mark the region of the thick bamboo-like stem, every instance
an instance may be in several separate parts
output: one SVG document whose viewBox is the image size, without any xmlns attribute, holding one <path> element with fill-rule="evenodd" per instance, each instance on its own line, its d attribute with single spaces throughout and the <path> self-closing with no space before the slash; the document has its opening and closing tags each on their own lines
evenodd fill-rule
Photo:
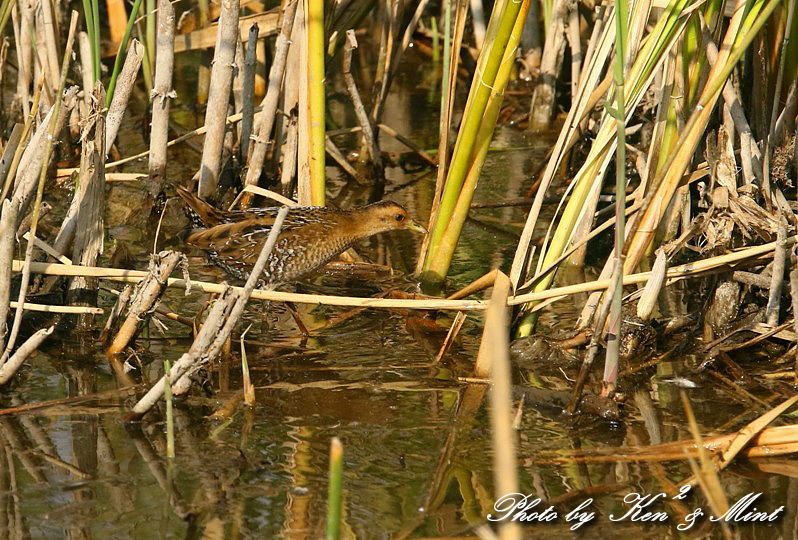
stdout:
<svg viewBox="0 0 798 540">
<path fill-rule="evenodd" d="M 17 337 L 22 320 L 23 308 L 30 277 L 30 265 L 32 261 L 34 244 L 33 240 L 36 236 L 47 170 L 55 139 L 59 131 L 60 126 L 59 119 L 62 100 L 61 96 L 63 92 L 75 38 L 78 16 L 77 12 L 73 11 L 71 17 L 66 47 L 56 94 L 57 98 L 52 109 L 52 118 L 49 123 L 47 135 L 40 167 L 35 202 L 32 212 L 32 217 L 30 231 L 30 237 L 27 244 L 18 300 L 18 304 L 13 325 L 0 361 L 0 365 L 5 364 L 9 358 Z M 18 212 L 24 205 L 16 206 Z M 17 199 L 15 194 L 12 204 Z"/>
<path fill-rule="evenodd" d="M 150 319 L 153 307 L 159 300 L 166 288 L 167 279 L 181 260 L 181 254 L 174 252 L 162 252 L 153 257 L 147 279 L 141 281 L 137 286 L 126 318 L 116 336 L 107 351 L 109 356 L 121 353 Z"/>
<path fill-rule="evenodd" d="M 489 43 L 483 51 L 477 66 L 477 72 L 473 82 L 455 147 L 434 226 L 431 231 L 422 279 L 428 286 L 433 287 L 443 279 L 451 258 L 447 253 L 449 249 L 439 247 L 445 242 L 450 244 L 457 241 L 446 231 L 450 224 L 458 226 L 451 220 L 458 202 L 462 202 L 461 193 L 465 192 L 463 185 L 470 170 L 475 166 L 479 170 L 483 163 L 474 158 L 475 147 L 484 141 L 478 138 L 486 134 L 485 129 L 480 129 L 481 125 L 490 123 L 490 116 L 486 112 L 492 93 L 502 93 L 504 88 L 497 85 L 497 75 L 503 64 L 508 45 L 514 32 L 518 15 L 522 5 L 528 6 L 529 2 L 518 3 L 506 1 L 501 11 L 495 9 L 488 32 Z M 494 125 L 489 125 L 488 140 L 493 132 Z M 520 38 L 521 29 L 518 29 L 515 44 Z M 468 207 L 473 192 L 469 193 Z"/>
<path fill-rule="evenodd" d="M 282 15 L 281 30 L 276 40 L 274 59 L 269 74 L 269 82 L 267 92 L 261 104 L 261 112 L 254 130 L 256 135 L 247 164 L 247 169 L 245 185 L 257 185 L 261 175 L 268 148 L 268 144 L 275 121 L 277 107 L 283 80 L 285 75 L 287 58 L 291 43 L 291 37 L 297 15 L 297 7 L 302 0 L 287 0 Z M 248 206 L 252 198 L 245 198 L 242 202 L 242 206 Z"/>
<path fill-rule="evenodd" d="M 105 147 L 106 157 L 117 136 L 136 78 L 144 53 L 144 48 L 138 40 L 134 39 L 130 44 L 124 63 L 118 76 L 115 81 L 116 87 L 106 115 L 106 132 Z"/>
<path fill-rule="evenodd" d="M 232 84 L 236 45 L 238 38 L 239 25 L 238 27 L 239 0 L 222 0 L 219 27 L 214 55 L 205 124 L 207 131 L 203 147 L 202 161 L 200 170 L 198 192 L 200 197 L 207 198 L 216 194 L 221 171 L 222 150 L 224 143 L 225 123 Z"/>
<path fill-rule="evenodd" d="M 444 63 L 442 77 L 442 84 L 439 129 L 438 164 L 436 179 L 436 183 L 428 225 L 428 231 L 432 231 L 440 213 L 441 199 L 443 193 L 449 167 L 449 135 L 451 126 L 458 67 L 460 58 L 460 48 L 463 36 L 467 9 L 467 0 L 457 0 L 457 5 L 454 36 L 451 35 L 451 1 L 444 2 Z M 420 275 L 423 271 L 427 264 L 431 234 L 424 235 L 414 274 Z"/>
<path fill-rule="evenodd" d="M 508 3 L 500 21 L 491 25 L 498 25 L 495 35 L 489 34 L 489 48 L 485 52 L 484 79 L 474 79 L 472 90 L 474 99 L 463 122 L 442 199 L 440 210 L 430 242 L 423 279 L 430 285 L 439 282 L 447 273 L 460 233 L 465 222 L 493 132 L 511 70 L 513 56 L 520 39 L 530 2 L 528 0 L 519 4 Z M 460 174 L 460 163 L 467 167 Z M 481 95 L 484 89 L 487 93 L 483 100 Z M 465 129 L 473 129 L 475 133 L 468 133 Z M 464 157 L 468 153 L 468 162 Z"/>
<path fill-rule="evenodd" d="M 101 114 L 105 101 L 105 92 L 101 82 L 97 82 L 92 102 L 93 106 L 88 117 L 95 122 L 91 129 L 84 129 L 84 137 L 82 147 L 80 180 L 74 196 L 80 209 L 76 217 L 76 231 L 72 254 L 72 263 L 88 266 L 94 266 L 103 250 L 103 239 L 104 235 L 103 220 L 105 184 L 104 172 L 105 152 L 105 117 Z M 67 300 L 68 304 L 96 305 L 99 279 L 80 276 L 73 279 L 69 286 Z"/>
<path fill-rule="evenodd" d="M 315 206 L 324 206 L 326 199 L 325 161 L 326 152 L 325 134 L 326 130 L 325 121 L 326 97 L 325 84 L 325 54 L 324 23 L 324 0 L 305 0 L 306 35 L 307 45 L 307 73 L 308 109 L 307 120 L 308 124 L 310 169 L 311 204 Z"/>
<path fill-rule="evenodd" d="M 166 168 L 170 105 L 175 94 L 172 88 L 174 57 L 173 49 L 175 25 L 175 14 L 173 6 L 169 0 L 158 0 L 159 6 L 157 20 L 158 29 L 157 48 L 157 59 L 153 81 L 152 102 L 152 115 L 150 141 L 149 169 L 150 189 L 155 191 L 155 185 L 164 181 Z"/>
</svg>

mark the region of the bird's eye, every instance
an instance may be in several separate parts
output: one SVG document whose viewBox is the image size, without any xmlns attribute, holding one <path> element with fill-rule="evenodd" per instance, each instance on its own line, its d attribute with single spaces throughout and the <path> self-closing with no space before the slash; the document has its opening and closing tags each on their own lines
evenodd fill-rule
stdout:
<svg viewBox="0 0 798 540">
<path fill-rule="evenodd" d="M 400 222 L 404 221 L 405 217 L 403 214 L 396 214 L 395 216 L 395 220 L 398 222 Z"/>
</svg>

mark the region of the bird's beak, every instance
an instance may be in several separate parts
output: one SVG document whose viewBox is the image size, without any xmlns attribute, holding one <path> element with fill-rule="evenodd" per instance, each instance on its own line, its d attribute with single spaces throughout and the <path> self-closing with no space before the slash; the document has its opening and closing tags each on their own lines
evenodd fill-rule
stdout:
<svg viewBox="0 0 798 540">
<path fill-rule="evenodd" d="M 425 234 L 428 232 L 426 228 L 414 220 L 410 219 L 406 224 L 407 229 L 418 233 Z"/>
</svg>

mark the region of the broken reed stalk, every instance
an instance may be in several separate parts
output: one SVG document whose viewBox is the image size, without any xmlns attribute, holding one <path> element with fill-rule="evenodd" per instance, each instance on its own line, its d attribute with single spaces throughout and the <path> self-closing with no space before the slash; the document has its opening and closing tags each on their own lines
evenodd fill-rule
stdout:
<svg viewBox="0 0 798 540">
<path fill-rule="evenodd" d="M 330 445 L 329 457 L 328 490 L 326 521 L 326 531 L 325 536 L 326 540 L 337 540 L 340 536 L 340 527 L 342 508 L 343 459 L 343 445 L 338 437 L 332 437 Z"/>
<path fill-rule="evenodd" d="M 30 239 L 27 244 L 18 300 L 18 304 L 13 325 L 4 350 L 0 359 L 0 366 L 8 361 L 16 340 L 22 320 L 23 308 L 30 277 L 30 265 L 32 261 L 34 244 L 33 240 L 36 236 L 47 170 L 55 139 L 58 133 L 60 111 L 63 100 L 62 96 L 73 47 L 78 19 L 78 12 L 72 11 L 66 47 L 54 104 L 51 110 L 52 115 L 49 125 L 39 172 L 39 177 L 34 206 L 32 210 L 32 218 L 30 232 Z"/>
<path fill-rule="evenodd" d="M 88 107 L 94 86 L 94 81 L 92 63 L 92 57 L 91 46 L 87 32 L 78 32 L 78 38 L 79 58 L 80 58 L 82 81 L 82 85 L 84 96 L 84 101 Z"/>
<path fill-rule="evenodd" d="M 93 122 L 84 127 L 81 155 L 80 174 L 78 185 L 74 195 L 79 210 L 75 218 L 76 226 L 72 254 L 72 263 L 87 266 L 94 266 L 103 250 L 104 229 L 103 220 L 105 185 L 104 171 L 105 155 L 105 118 L 102 112 L 105 101 L 105 93 L 102 83 L 98 81 L 92 94 L 90 114 L 86 123 Z M 70 282 L 67 303 L 92 306 L 97 304 L 99 279 L 77 276 Z M 80 319 L 86 321 L 85 316 Z"/>
<path fill-rule="evenodd" d="M 621 332 L 623 289 L 623 265 L 624 257 L 623 250 L 625 234 L 626 172 L 626 136 L 624 76 L 624 67 L 626 55 L 626 45 L 628 28 L 628 11 L 627 0 L 615 0 L 616 17 L 615 50 L 616 52 L 613 73 L 615 96 L 615 109 L 611 114 L 615 117 L 617 142 L 616 147 L 615 209 L 614 264 L 612 292 L 608 291 L 612 298 L 606 342 L 606 353 L 602 395 L 609 395 L 613 393 L 617 381 Z"/>
<path fill-rule="evenodd" d="M 0 214 L 0 350 L 4 349 L 7 332 L 7 318 L 10 306 L 12 267 L 12 260 L 14 255 L 17 214 L 15 207 L 7 200 L 2 201 L 2 214 Z"/>
<path fill-rule="evenodd" d="M 787 230 L 787 223 L 779 211 L 779 222 L 777 236 L 777 242 L 774 256 L 768 302 L 765 311 L 765 320 L 768 325 L 773 327 L 778 326 L 781 300 L 782 287 L 787 257 L 787 248 L 786 244 Z"/>
<path fill-rule="evenodd" d="M 255 133 L 254 144 L 251 144 L 251 155 L 248 159 L 245 186 L 257 185 L 260 178 L 268 149 L 268 145 L 274 125 L 280 93 L 285 75 L 288 54 L 291 43 L 290 39 L 296 17 L 297 5 L 304 0 L 287 0 L 282 12 L 281 30 L 276 39 L 274 57 L 269 74 L 269 80 L 267 92 L 261 104 L 261 111 L 254 129 Z M 242 199 L 242 206 L 249 206 L 252 197 Z M 283 194 L 290 196 L 287 192 Z"/>
<path fill-rule="evenodd" d="M 552 7 L 552 19 L 547 23 L 545 34 L 546 38 L 540 65 L 540 72 L 537 79 L 531 102 L 528 129 L 532 131 L 540 131 L 546 129 L 549 125 L 552 117 L 555 104 L 555 86 L 563 59 L 566 38 L 564 24 L 570 2 L 563 0 L 554 0 Z"/>
<path fill-rule="evenodd" d="M 326 202 L 325 159 L 326 154 L 325 127 L 326 120 L 325 57 L 324 0 L 305 0 L 306 4 L 305 18 L 307 62 L 306 67 L 307 87 L 307 101 L 308 105 L 306 119 L 307 123 L 308 147 L 309 151 L 310 201 L 313 206 L 324 206 Z"/>
<path fill-rule="evenodd" d="M 173 390 L 179 394 L 188 390 L 190 383 L 190 375 L 217 356 L 222 347 L 228 340 L 245 307 L 257 285 L 278 237 L 281 228 L 289 209 L 283 206 L 278 213 L 262 250 L 254 265 L 243 289 L 233 289 L 225 286 L 223 297 L 218 299 L 209 316 L 213 315 L 216 321 L 213 325 L 206 322 L 189 351 L 177 361 L 168 375 L 173 382 Z M 162 395 L 164 378 L 160 382 L 155 384 L 146 395 L 142 397 L 132 410 L 135 415 L 145 414 Z M 202 346 L 197 346 L 202 336 Z"/>
<path fill-rule="evenodd" d="M 155 191 L 155 183 L 162 183 L 165 179 L 170 106 L 171 102 L 175 95 L 172 85 L 173 81 L 175 14 L 174 8 L 169 0 L 158 0 L 159 8 L 157 18 L 158 31 L 157 44 L 157 60 L 153 80 L 152 103 L 152 114 L 150 138 L 149 173 L 149 189 Z"/>
<path fill-rule="evenodd" d="M 257 63 L 257 52 L 259 28 L 257 24 L 253 24 L 249 30 L 246 50 L 243 69 L 242 96 L 242 119 L 239 146 L 240 144 L 240 163 L 246 163 L 249 150 L 249 146 L 252 133 L 254 118 L 255 78 Z"/>
<path fill-rule="evenodd" d="M 41 329 L 33 333 L 14 353 L 11 357 L 0 366 L 0 386 L 5 385 L 13 376 L 24 362 L 55 329 L 55 324 L 47 328 Z"/>
<path fill-rule="evenodd" d="M 357 41 L 354 30 L 347 30 L 344 44 L 343 67 L 343 75 L 347 92 L 353 104 L 355 114 L 361 127 L 365 146 L 367 150 L 376 173 L 382 175 L 382 163 L 381 156 L 376 136 L 371 121 L 366 111 L 362 101 L 353 76 L 351 72 L 353 51 L 358 47 Z"/>
<path fill-rule="evenodd" d="M 134 86 L 144 53 L 144 49 L 142 45 L 137 39 L 133 39 L 125 57 L 124 64 L 116 77 L 111 80 L 105 102 L 109 102 L 110 93 L 113 92 L 106 116 L 106 134 L 105 147 L 106 157 L 115 140 L 128 105 L 129 97 Z M 111 87 L 112 83 L 116 89 Z"/>
<path fill-rule="evenodd" d="M 168 278 L 182 258 L 180 253 L 165 251 L 153 256 L 150 263 L 150 269 L 146 278 L 137 285 L 127 316 L 116 336 L 107 351 L 108 356 L 116 355 L 124 351 L 130 342 L 147 323 L 152 314 L 152 308 L 159 300 L 166 288 Z"/>
<path fill-rule="evenodd" d="M 220 17 L 211 75 L 211 81 L 205 118 L 206 136 L 204 140 L 199 178 L 198 194 L 202 199 L 216 195 L 221 171 L 221 163 L 225 132 L 225 124 L 232 86 L 235 63 L 235 54 L 239 28 L 238 24 L 239 0 L 222 0 Z"/>
</svg>

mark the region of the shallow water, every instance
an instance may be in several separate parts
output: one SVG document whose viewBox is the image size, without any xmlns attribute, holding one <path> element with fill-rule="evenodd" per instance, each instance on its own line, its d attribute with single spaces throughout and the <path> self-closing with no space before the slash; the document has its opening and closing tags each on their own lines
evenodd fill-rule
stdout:
<svg viewBox="0 0 798 540">
<path fill-rule="evenodd" d="M 469 376 L 480 340 L 480 316 L 470 315 L 453 350 L 438 364 L 433 362 L 452 317 L 444 313 L 435 324 L 400 311 L 368 310 L 350 314 L 344 308 L 300 308 L 312 334 L 305 339 L 280 307 L 253 301 L 247 312 L 247 356 L 256 390 L 256 405 L 249 409 L 240 403 L 241 378 L 239 344 L 233 344 L 233 355 L 209 367 L 205 392 L 197 392 L 175 406 L 177 459 L 166 461 L 163 407 L 140 422 L 126 422 L 134 391 L 122 388 L 97 344 L 97 332 L 63 334 L 49 340 L 2 396 L 7 407 L 72 397 L 63 405 L 0 416 L 0 435 L 5 453 L 0 459 L 0 528 L 4 537 L 141 538 L 321 538 L 324 534 L 329 442 L 340 437 L 345 449 L 343 532 L 345 537 L 378 538 L 466 536 L 494 510 L 489 414 L 481 386 L 458 383 L 457 376 Z M 525 537 L 613 537 L 628 534 L 654 538 L 677 538 L 681 514 L 708 505 L 701 495 L 655 507 L 671 516 L 666 523 L 612 522 L 609 515 L 624 514 L 623 497 L 630 493 L 655 494 L 691 475 L 684 460 L 659 463 L 543 463 L 542 451 L 643 445 L 690 438 L 678 392 L 668 378 L 679 373 L 700 384 L 688 392 L 703 434 L 733 432 L 765 410 L 763 405 L 707 377 L 692 374 L 689 355 L 660 365 L 653 383 L 628 388 L 621 423 L 585 418 L 573 422 L 545 403 L 526 402 L 520 420 L 518 447 L 521 492 L 559 503 L 560 520 L 525 528 Z M 794 538 L 798 492 L 793 461 L 776 458 L 770 464 L 741 462 L 720 477 L 729 498 L 763 492 L 755 506 L 769 511 L 788 506 L 775 523 L 740 528 L 744 538 Z M 450 289 L 462 286 L 494 267 L 509 268 L 525 209 L 477 210 L 465 229 L 450 274 Z M 474 202 L 518 197 L 551 141 L 546 137 L 529 137 L 511 127 L 501 127 L 493 144 L 514 150 L 491 152 Z M 387 104 L 384 122 L 422 145 L 433 147 L 438 125 L 435 88 L 408 62 Z M 116 184 L 110 187 L 106 220 L 109 240 L 124 241 L 136 267 L 144 268 L 154 240 L 153 227 L 137 209 L 143 198 L 138 185 Z M 127 362 L 140 370 L 144 382 L 158 380 L 164 360 L 174 361 L 190 346 L 189 329 L 169 321 L 162 333 L 152 325 Z M 414 267 L 420 238 L 398 232 L 365 242 L 357 250 L 370 260 L 402 270 Z M 380 285 L 353 278 L 347 271 L 327 272 L 300 285 L 300 290 L 368 296 L 391 286 L 409 289 L 412 284 L 401 276 L 382 276 Z M 391 167 L 386 192 L 423 220 L 427 219 L 434 181 Z M 518 383 L 568 392 L 580 360 L 548 362 L 533 358 L 517 372 Z M 582 301 L 576 298 L 547 311 L 540 325 L 549 332 L 564 331 L 572 325 Z M 368 192 L 330 168 L 332 199 L 349 204 L 365 202 Z M 203 295 L 170 290 L 164 302 L 189 318 L 206 302 Z M 176 205 L 169 203 L 158 249 L 180 246 L 174 237 L 185 221 Z M 594 522 L 573 533 L 562 515 L 591 497 Z M 169 164 L 172 178 L 191 175 L 197 155 L 182 149 Z M 195 252 L 189 252 L 193 278 L 220 280 L 223 276 Z M 126 153 L 146 147 L 134 127 L 139 120 L 134 113 L 122 138 Z M 774 405 L 782 388 L 775 384 L 748 388 L 757 397 Z M 386 138 L 382 149 L 397 152 L 405 150 Z M 102 293 L 101 306 L 109 310 L 115 299 Z M 175 118 L 192 118 L 185 103 Z M 140 171 L 146 167 L 138 162 L 125 170 Z"/>
</svg>

